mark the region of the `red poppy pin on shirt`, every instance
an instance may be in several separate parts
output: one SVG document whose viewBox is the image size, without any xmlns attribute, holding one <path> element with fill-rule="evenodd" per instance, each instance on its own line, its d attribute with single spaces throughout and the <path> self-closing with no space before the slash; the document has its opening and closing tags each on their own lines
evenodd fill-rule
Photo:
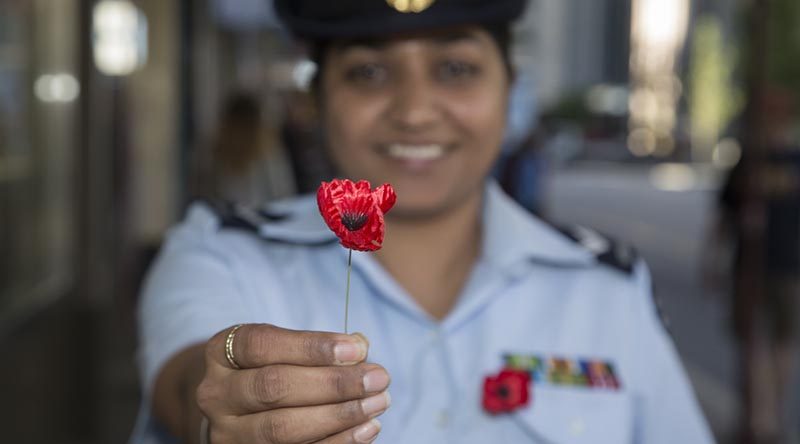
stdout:
<svg viewBox="0 0 800 444">
<path fill-rule="evenodd" d="M 531 397 L 529 387 L 531 380 L 530 374 L 525 371 L 510 369 L 503 369 L 499 374 L 491 376 L 487 376 L 484 381 L 483 400 L 483 408 L 489 413 L 495 415 L 505 413 L 510 413 L 528 405 Z"/>
<path fill-rule="evenodd" d="M 364 180 L 356 182 L 346 179 L 335 179 L 330 182 L 322 182 L 317 193 L 317 201 L 320 212 L 327 225 L 336 235 L 343 246 L 349 249 L 348 260 L 345 311 L 345 334 L 348 330 L 348 319 L 350 274 L 352 266 L 352 251 L 378 251 L 382 246 L 385 233 L 385 225 L 384 216 L 394 205 L 397 198 L 391 184 L 384 184 L 373 190 L 369 182 Z"/>
</svg>

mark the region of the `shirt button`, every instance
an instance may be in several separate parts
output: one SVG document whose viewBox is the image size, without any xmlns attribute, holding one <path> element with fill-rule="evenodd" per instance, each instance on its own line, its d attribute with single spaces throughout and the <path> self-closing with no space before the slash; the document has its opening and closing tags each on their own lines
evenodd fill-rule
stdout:
<svg viewBox="0 0 800 444">
<path fill-rule="evenodd" d="M 440 410 L 437 415 L 436 422 L 437 427 L 441 428 L 445 428 L 448 426 L 449 422 L 449 416 L 447 411 L 445 410 Z"/>
</svg>

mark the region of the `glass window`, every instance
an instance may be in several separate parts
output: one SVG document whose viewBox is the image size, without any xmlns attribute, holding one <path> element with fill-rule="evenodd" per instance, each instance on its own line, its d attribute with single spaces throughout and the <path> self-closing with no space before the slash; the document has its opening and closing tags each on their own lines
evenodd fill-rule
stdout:
<svg viewBox="0 0 800 444">
<path fill-rule="evenodd" d="M 77 4 L 76 0 L 55 2 L 39 0 L 35 1 L 0 1 L 0 320 L 65 292 L 72 270 L 75 203 L 73 184 L 74 180 L 75 136 L 80 88 L 77 78 Z"/>
</svg>

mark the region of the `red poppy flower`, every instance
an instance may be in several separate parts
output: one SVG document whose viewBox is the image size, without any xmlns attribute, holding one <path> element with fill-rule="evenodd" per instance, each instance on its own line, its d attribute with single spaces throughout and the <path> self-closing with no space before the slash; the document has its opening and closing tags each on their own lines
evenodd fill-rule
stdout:
<svg viewBox="0 0 800 444">
<path fill-rule="evenodd" d="M 483 407 L 488 413 L 493 414 L 508 413 L 528 405 L 530 399 L 529 386 L 531 381 L 530 374 L 524 371 L 509 369 L 504 369 L 498 375 L 486 377 L 484 382 L 483 401 Z"/>
<path fill-rule="evenodd" d="M 392 208 L 396 201 L 396 195 L 391 185 L 385 184 L 373 190 L 368 182 L 363 180 L 356 183 L 346 179 L 335 179 L 329 183 L 323 181 L 318 190 L 317 199 L 320 212 L 329 228 L 336 234 L 344 247 L 361 251 L 374 251 L 380 249 L 383 242 L 385 229 L 384 214 Z"/>
</svg>

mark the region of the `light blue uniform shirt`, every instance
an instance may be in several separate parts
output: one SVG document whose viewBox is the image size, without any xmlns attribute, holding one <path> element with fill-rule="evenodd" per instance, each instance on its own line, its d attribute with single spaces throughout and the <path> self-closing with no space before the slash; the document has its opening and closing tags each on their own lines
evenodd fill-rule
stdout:
<svg viewBox="0 0 800 444">
<path fill-rule="evenodd" d="M 648 270 L 640 260 L 629 273 L 600 262 L 596 253 L 609 247 L 603 239 L 585 231 L 580 244 L 526 213 L 490 182 L 486 189 L 483 213 L 483 250 L 456 306 L 439 322 L 423 311 L 410 295 L 367 253 L 354 252 L 349 329 L 365 333 L 370 338 L 370 361 L 384 365 L 392 376 L 392 407 L 380 418 L 383 426 L 378 443 L 534 443 L 538 436 L 552 443 L 640 444 L 709 443 L 713 441 L 674 348 L 654 309 Z M 204 341 L 221 330 L 238 323 L 269 323 L 292 329 L 342 331 L 347 251 L 337 243 L 318 213 L 315 200 L 309 197 L 277 205 L 290 216 L 284 221 L 260 225 L 253 231 L 223 227 L 219 216 L 201 203 L 190 208 L 186 220 L 172 231 L 148 279 L 140 308 L 140 360 L 145 398 L 132 443 L 171 443 L 153 420 L 147 406 L 157 373 L 171 356 L 189 346 Z M 539 358 L 545 366 L 532 383 L 532 403 L 513 414 L 490 416 L 481 405 L 484 377 L 500 372 L 507 354 Z M 581 362 L 593 361 L 609 363 L 620 386 L 616 390 L 555 382 L 546 363 L 561 357 L 579 367 Z"/>
</svg>

